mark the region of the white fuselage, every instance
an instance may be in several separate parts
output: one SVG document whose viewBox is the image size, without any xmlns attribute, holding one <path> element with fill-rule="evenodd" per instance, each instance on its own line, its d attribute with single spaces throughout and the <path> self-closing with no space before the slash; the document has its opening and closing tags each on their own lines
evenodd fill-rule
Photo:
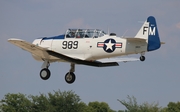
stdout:
<svg viewBox="0 0 180 112">
<path fill-rule="evenodd" d="M 63 38 L 65 39 L 42 38 L 34 40 L 33 44 L 56 52 L 73 58 L 84 60 L 92 60 L 92 61 L 100 59 L 113 57 L 131 54 L 135 54 L 145 52 L 147 51 L 147 43 L 145 42 L 139 42 L 129 41 L 125 38 L 122 38 L 114 36 L 104 35 L 104 36 L 97 38 Z M 37 60 L 42 61 L 46 59 L 47 57 L 44 57 L 42 54 L 41 57 L 34 55 L 32 56 Z M 49 58 L 48 56 L 48 60 L 55 61 L 64 61 L 60 59 L 52 56 L 50 56 Z"/>
</svg>

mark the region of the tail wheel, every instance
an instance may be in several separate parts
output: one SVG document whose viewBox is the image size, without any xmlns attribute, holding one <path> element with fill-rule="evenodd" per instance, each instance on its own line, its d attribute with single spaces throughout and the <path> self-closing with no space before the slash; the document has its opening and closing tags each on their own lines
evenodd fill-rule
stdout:
<svg viewBox="0 0 180 112">
<path fill-rule="evenodd" d="M 141 56 L 140 59 L 142 61 L 146 60 L 145 59 L 145 56 Z"/>
<path fill-rule="evenodd" d="M 49 69 L 45 68 L 41 70 L 40 73 L 40 77 L 44 80 L 50 79 L 49 78 L 51 74 Z"/>
<path fill-rule="evenodd" d="M 72 84 L 75 80 L 76 78 L 74 73 L 72 72 L 68 72 L 65 76 L 65 80 L 68 84 Z"/>
</svg>

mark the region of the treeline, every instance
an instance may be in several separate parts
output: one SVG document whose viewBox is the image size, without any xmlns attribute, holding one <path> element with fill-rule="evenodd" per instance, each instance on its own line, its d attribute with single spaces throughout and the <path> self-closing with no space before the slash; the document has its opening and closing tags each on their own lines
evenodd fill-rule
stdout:
<svg viewBox="0 0 180 112">
<path fill-rule="evenodd" d="M 57 91 L 52 92 L 54 93 L 48 93 L 47 95 L 43 94 L 37 95 L 37 96 L 21 94 L 22 93 L 15 94 L 11 94 L 9 93 L 5 95 L 3 99 L 0 100 L 0 112 L 180 112 L 180 102 L 175 103 L 171 102 L 164 108 L 160 107 L 157 103 L 148 104 L 147 102 L 139 105 L 136 100 L 136 98 L 132 96 L 133 97 L 127 96 L 128 101 L 122 100 L 118 100 L 120 103 L 126 107 L 126 110 L 117 110 L 119 111 L 112 110 L 106 102 L 100 102 L 96 101 L 94 102 L 90 102 L 87 104 L 81 101 L 80 97 L 72 91 L 65 91 L 63 92 L 59 90 Z"/>
</svg>

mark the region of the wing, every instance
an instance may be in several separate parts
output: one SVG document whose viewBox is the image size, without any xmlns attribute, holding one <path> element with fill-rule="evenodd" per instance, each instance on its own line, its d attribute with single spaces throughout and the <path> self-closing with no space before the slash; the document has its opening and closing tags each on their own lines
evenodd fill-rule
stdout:
<svg viewBox="0 0 180 112">
<path fill-rule="evenodd" d="M 40 47 L 36 45 L 32 44 L 20 39 L 8 39 L 8 43 L 9 42 L 23 49 L 24 50 L 25 50 L 40 57 L 44 57 L 48 60 L 50 56 L 53 56 L 62 60 L 72 63 L 81 64 L 86 65 L 99 67 L 110 66 L 118 66 L 118 63 L 114 62 L 108 62 L 104 63 L 96 61 L 88 61 L 75 58 L 64 55 L 53 51 L 49 50 L 45 48 Z"/>
<path fill-rule="evenodd" d="M 40 57 L 44 57 L 48 59 L 49 59 L 49 54 L 45 51 L 48 49 L 40 47 L 36 45 L 32 44 L 20 39 L 8 39 L 8 43 L 9 42 L 23 49 L 24 50 L 25 50 L 31 53 Z"/>
<path fill-rule="evenodd" d="M 71 63 L 87 65 L 91 66 L 100 67 L 114 66 L 118 66 L 120 65 L 116 62 L 123 62 L 132 61 L 136 61 L 140 59 L 120 58 L 114 59 L 116 58 L 110 59 L 105 59 L 94 61 L 89 61 L 75 58 L 67 56 L 63 54 L 55 52 L 56 51 L 49 50 L 45 48 L 40 47 L 36 45 L 32 44 L 20 39 L 10 39 L 7 41 L 29 52 L 38 56 L 43 57 L 43 56 L 47 59 L 49 59 L 50 56 L 53 56 L 60 59 Z"/>
</svg>

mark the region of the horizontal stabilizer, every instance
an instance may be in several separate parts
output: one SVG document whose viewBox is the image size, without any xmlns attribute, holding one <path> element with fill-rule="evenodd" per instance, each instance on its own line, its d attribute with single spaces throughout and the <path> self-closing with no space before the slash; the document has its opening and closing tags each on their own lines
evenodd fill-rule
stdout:
<svg viewBox="0 0 180 112">
<path fill-rule="evenodd" d="M 138 38 L 124 38 L 129 41 L 140 42 L 146 42 L 147 40 L 146 39 Z"/>
<path fill-rule="evenodd" d="M 106 62 L 126 62 L 135 61 L 139 61 L 139 58 L 127 58 L 123 57 L 125 58 L 108 58 L 97 60 L 98 61 L 103 62 L 101 63 Z"/>
</svg>

